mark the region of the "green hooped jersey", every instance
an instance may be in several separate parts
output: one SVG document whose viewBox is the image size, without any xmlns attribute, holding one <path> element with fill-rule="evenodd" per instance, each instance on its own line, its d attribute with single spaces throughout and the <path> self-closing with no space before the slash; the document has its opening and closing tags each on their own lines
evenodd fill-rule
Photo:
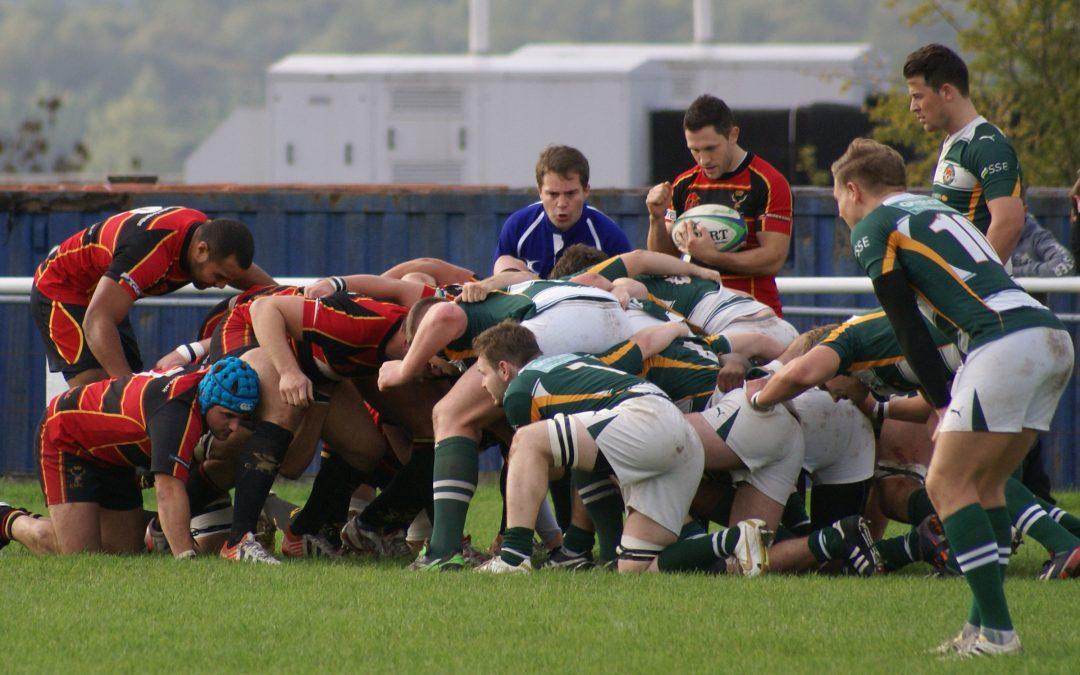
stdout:
<svg viewBox="0 0 1080 675">
<path fill-rule="evenodd" d="M 614 296 L 602 290 L 566 281 L 550 280 L 537 280 L 514 285 L 503 291 L 493 291 L 483 302 L 458 304 L 467 316 L 467 326 L 463 335 L 449 343 L 442 353 L 450 360 L 467 360 L 475 358 L 471 343 L 480 333 L 506 319 L 524 321 L 566 300 L 584 300 L 602 303 L 618 303 Z"/>
<path fill-rule="evenodd" d="M 919 382 L 906 360 L 889 320 L 884 311 L 878 310 L 850 318 L 829 333 L 819 344 L 835 351 L 841 360 L 837 373 L 855 376 L 877 394 L 884 396 L 914 392 L 919 386 Z M 962 361 L 958 348 L 944 334 L 927 321 L 928 329 L 948 369 L 955 374 Z"/>
<path fill-rule="evenodd" d="M 986 204 L 988 200 L 1006 196 L 1021 197 L 1022 175 L 1018 158 L 1012 144 L 999 129 L 980 116 L 946 139 L 941 149 L 933 183 L 933 196 L 960 212 L 985 235 L 990 225 L 990 214 Z"/>
<path fill-rule="evenodd" d="M 666 276 L 638 275 L 633 278 L 645 286 L 653 302 L 687 317 L 705 297 L 724 291 L 722 287 L 713 281 L 689 276 Z M 615 257 L 596 265 L 588 270 L 612 281 L 628 276 L 626 267 L 620 258 Z M 728 291 L 725 298 L 717 309 L 717 313 L 739 304 L 761 304 L 749 296 Z M 761 305 L 760 310 L 767 306 Z"/>
<path fill-rule="evenodd" d="M 716 379 L 719 368 L 719 356 L 731 352 L 729 341 L 721 335 L 679 338 L 658 354 L 643 361 L 641 352 L 636 343 L 631 340 L 625 341 L 600 354 L 595 355 L 597 359 L 606 364 L 633 375 L 641 377 L 656 385 L 685 412 L 699 412 L 705 408 L 716 387 Z"/>
<path fill-rule="evenodd" d="M 631 398 L 646 395 L 666 396 L 657 386 L 606 364 L 594 356 L 579 354 L 564 354 L 534 359 L 522 368 L 506 390 L 503 401 L 504 412 L 509 423 L 516 428 L 534 422 L 551 418 L 558 413 L 571 414 L 581 412 L 610 409 Z M 638 351 L 638 371 L 642 367 Z M 589 429 L 594 437 L 600 432 Z"/>
<path fill-rule="evenodd" d="M 963 216 L 934 198 L 900 192 L 889 197 L 853 228 L 851 241 L 855 258 L 872 280 L 901 267 L 918 299 L 920 310 L 965 353 L 1006 334 L 1036 326 L 1064 328 L 1055 316 L 1018 286 L 1007 273 L 983 235 Z"/>
</svg>

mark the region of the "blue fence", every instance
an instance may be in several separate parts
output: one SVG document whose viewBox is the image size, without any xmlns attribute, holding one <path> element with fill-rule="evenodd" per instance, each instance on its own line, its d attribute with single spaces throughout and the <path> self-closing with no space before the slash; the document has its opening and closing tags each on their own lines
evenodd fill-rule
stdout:
<svg viewBox="0 0 1080 675">
<path fill-rule="evenodd" d="M 489 270 L 495 239 L 501 223 L 512 212 L 536 198 L 534 192 L 493 189 L 401 189 L 274 188 L 234 190 L 186 190 L 181 186 L 118 192 L 105 189 L 74 191 L 0 191 L 0 276 L 28 276 L 51 247 L 73 233 L 116 212 L 140 206 L 180 204 L 197 208 L 211 215 L 235 217 L 249 224 L 256 236 L 256 261 L 271 273 L 282 276 L 316 276 L 334 273 L 379 272 L 401 261 L 422 256 L 436 256 L 483 273 Z M 2 304 L 0 319 L 7 328 L 0 335 L 0 416 L 5 430 L 0 473 L 34 473 L 32 444 L 34 428 L 44 407 L 44 370 L 42 345 L 24 304 Z M 834 203 L 827 189 L 796 188 L 792 251 L 784 274 L 798 276 L 858 276 L 851 256 L 846 227 L 838 224 Z M 137 308 L 132 317 L 146 363 L 153 363 L 159 355 L 191 339 L 204 311 L 196 308 Z M 1054 431 L 1045 437 L 1047 468 L 1056 485 L 1080 485 L 1076 421 L 1080 408 L 1075 377 L 1059 407 Z M 619 221 L 635 245 L 644 246 L 647 228 L 643 190 L 593 192 L 590 202 Z M 1064 190 L 1031 190 L 1028 203 L 1041 222 L 1064 241 L 1068 240 L 1067 203 Z M 870 307 L 872 296 L 819 296 L 785 296 L 783 304 L 843 307 Z M 1078 312 L 1076 296 L 1050 297 L 1051 307 L 1060 312 Z M 819 320 L 791 318 L 801 330 Z"/>
</svg>

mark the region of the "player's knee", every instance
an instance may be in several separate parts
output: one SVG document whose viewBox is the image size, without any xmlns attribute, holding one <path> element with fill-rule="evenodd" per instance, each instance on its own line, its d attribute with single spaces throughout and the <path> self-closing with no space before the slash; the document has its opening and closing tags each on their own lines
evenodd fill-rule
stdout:
<svg viewBox="0 0 1080 675">
<path fill-rule="evenodd" d="M 518 430 L 515 434 L 508 455 L 510 462 L 520 455 L 538 455 L 546 453 L 550 456 L 548 452 L 548 437 L 545 425 L 543 423 L 529 425 Z"/>
<path fill-rule="evenodd" d="M 662 545 L 624 534 L 617 549 L 617 563 L 619 573 L 642 573 L 648 571 L 653 565 L 663 547 Z"/>
</svg>

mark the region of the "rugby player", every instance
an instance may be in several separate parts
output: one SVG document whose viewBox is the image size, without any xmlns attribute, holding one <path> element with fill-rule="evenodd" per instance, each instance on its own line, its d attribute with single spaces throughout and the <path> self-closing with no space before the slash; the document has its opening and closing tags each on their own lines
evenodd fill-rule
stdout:
<svg viewBox="0 0 1080 675">
<path fill-rule="evenodd" d="M 253 262 L 254 245 L 250 232 L 241 222 L 229 219 L 210 219 L 199 211 L 183 207 L 144 207 L 120 213 L 79 232 L 62 242 L 37 268 L 31 292 L 32 315 L 44 341 L 51 371 L 62 372 L 70 388 L 108 377 L 121 377 L 144 369 L 128 316 L 133 303 L 140 297 L 166 294 L 193 282 L 198 288 L 233 286 L 241 289 L 274 281 Z"/>
<path fill-rule="evenodd" d="M 586 354 L 566 354 L 544 357 L 532 332 L 511 320 L 486 330 L 474 342 L 484 388 L 517 430 L 511 446 L 507 487 L 507 527 L 500 555 L 476 569 L 480 572 L 517 573 L 530 571 L 533 529 L 539 505 L 546 494 L 549 470 L 560 467 L 590 471 L 605 465 L 617 475 L 628 513 L 620 544 L 618 568 L 620 572 L 658 571 L 665 568 L 664 556 L 680 564 L 687 558 L 717 559 L 716 549 L 737 557 L 744 573 L 753 577 L 768 570 L 762 521 L 749 520 L 714 536 L 677 542 L 704 465 L 704 450 L 693 428 L 659 388 L 637 377 L 621 372 Z M 657 348 L 640 335 L 636 344 L 642 355 L 651 356 Z M 685 325 L 659 325 L 658 332 L 685 331 Z M 660 344 L 671 343 L 670 334 Z"/>
<path fill-rule="evenodd" d="M 193 449 L 205 429 L 222 440 L 237 431 L 241 420 L 251 417 L 260 401 L 260 383 L 253 369 L 240 359 L 229 357 L 207 368 L 142 373 L 80 386 L 59 395 L 49 403 L 37 439 L 41 484 L 50 517 L 33 517 L 25 510 L 0 505 L 0 547 L 15 539 L 37 554 L 86 552 L 131 553 L 143 551 L 143 534 L 146 524 L 136 466 L 151 470 L 159 508 L 157 517 L 174 557 L 185 558 L 195 555 L 196 547 L 190 529 L 190 509 L 184 487 L 193 459 Z"/>
<path fill-rule="evenodd" d="M 875 292 L 894 329 L 905 356 L 939 418 L 934 451 L 927 477 L 927 490 L 942 521 L 952 552 L 973 593 L 972 611 L 960 634 L 941 645 L 942 651 L 973 655 L 1018 654 L 1023 648 L 1011 621 L 1003 586 L 1003 571 L 1011 551 L 1011 523 L 1005 504 L 1005 481 L 1021 462 L 1040 430 L 1047 431 L 1058 401 L 1072 373 L 1074 358 L 1071 338 L 1055 315 L 1024 292 L 1006 273 L 994 248 L 967 219 L 940 201 L 907 193 L 904 161 L 897 151 L 867 139 L 856 139 L 833 165 L 835 199 L 842 219 L 849 225 L 854 257 L 874 283 Z M 949 386 L 948 374 L 920 313 L 920 304 L 930 319 L 966 354 L 965 364 Z"/>
<path fill-rule="evenodd" d="M 954 51 L 940 44 L 929 44 L 909 54 L 903 68 L 910 97 L 910 109 L 926 131 L 947 134 L 942 145 L 933 179 L 933 196 L 963 214 L 987 239 L 1001 261 L 1009 261 L 1021 235 L 1025 218 L 1021 167 L 1015 149 L 1002 131 L 979 115 L 969 97 L 969 76 L 966 64 Z"/>
<path fill-rule="evenodd" d="M 612 255 L 632 250 L 629 241 L 617 224 L 604 214 L 586 203 L 589 192 L 589 163 L 581 152 L 569 146 L 553 145 L 542 151 L 536 166 L 536 178 L 540 200 L 512 214 L 502 226 L 494 256 L 493 273 L 509 270 L 528 271 L 541 277 L 547 277 L 564 248 L 577 243 L 587 243 Z"/>
<path fill-rule="evenodd" d="M 644 258 L 645 250 L 611 257 L 594 248 L 583 245 L 576 245 L 569 248 L 557 264 L 554 273 L 560 278 L 573 276 L 574 281 L 606 289 L 625 288 L 632 297 L 650 300 L 684 317 L 708 335 L 750 333 L 768 336 L 787 346 L 799 332 L 788 322 L 778 317 L 769 306 L 755 300 L 748 294 L 723 287 L 718 278 L 713 278 L 696 269 L 693 275 L 669 271 L 651 258 Z M 649 272 L 643 271 L 647 260 Z"/>
<path fill-rule="evenodd" d="M 787 260 L 792 222 L 792 204 L 790 188 L 786 179 L 768 162 L 739 146 L 739 129 L 728 106 L 721 100 L 707 94 L 694 100 L 686 111 L 683 124 L 687 146 L 698 165 L 675 178 L 674 183 L 666 182 L 654 186 L 647 195 L 646 204 L 649 215 L 648 249 L 677 256 L 681 254 L 672 241 L 670 230 L 677 216 L 700 204 L 719 204 L 733 208 L 744 217 L 747 227 L 746 242 L 739 251 L 717 252 L 705 233 L 690 234 L 685 252 L 703 264 L 722 271 L 724 286 L 750 294 L 782 317 L 775 277 Z"/>
</svg>

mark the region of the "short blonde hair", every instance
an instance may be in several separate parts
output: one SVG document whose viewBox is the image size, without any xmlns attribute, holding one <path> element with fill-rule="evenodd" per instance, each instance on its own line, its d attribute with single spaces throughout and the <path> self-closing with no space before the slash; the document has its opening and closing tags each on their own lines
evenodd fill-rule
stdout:
<svg viewBox="0 0 1080 675">
<path fill-rule="evenodd" d="M 844 154 L 832 164 L 831 168 L 836 184 L 841 185 L 851 182 L 855 182 L 868 191 L 877 193 L 887 188 L 907 188 L 905 163 L 900 154 L 891 147 L 867 138 L 857 138 L 851 142 Z"/>
</svg>

